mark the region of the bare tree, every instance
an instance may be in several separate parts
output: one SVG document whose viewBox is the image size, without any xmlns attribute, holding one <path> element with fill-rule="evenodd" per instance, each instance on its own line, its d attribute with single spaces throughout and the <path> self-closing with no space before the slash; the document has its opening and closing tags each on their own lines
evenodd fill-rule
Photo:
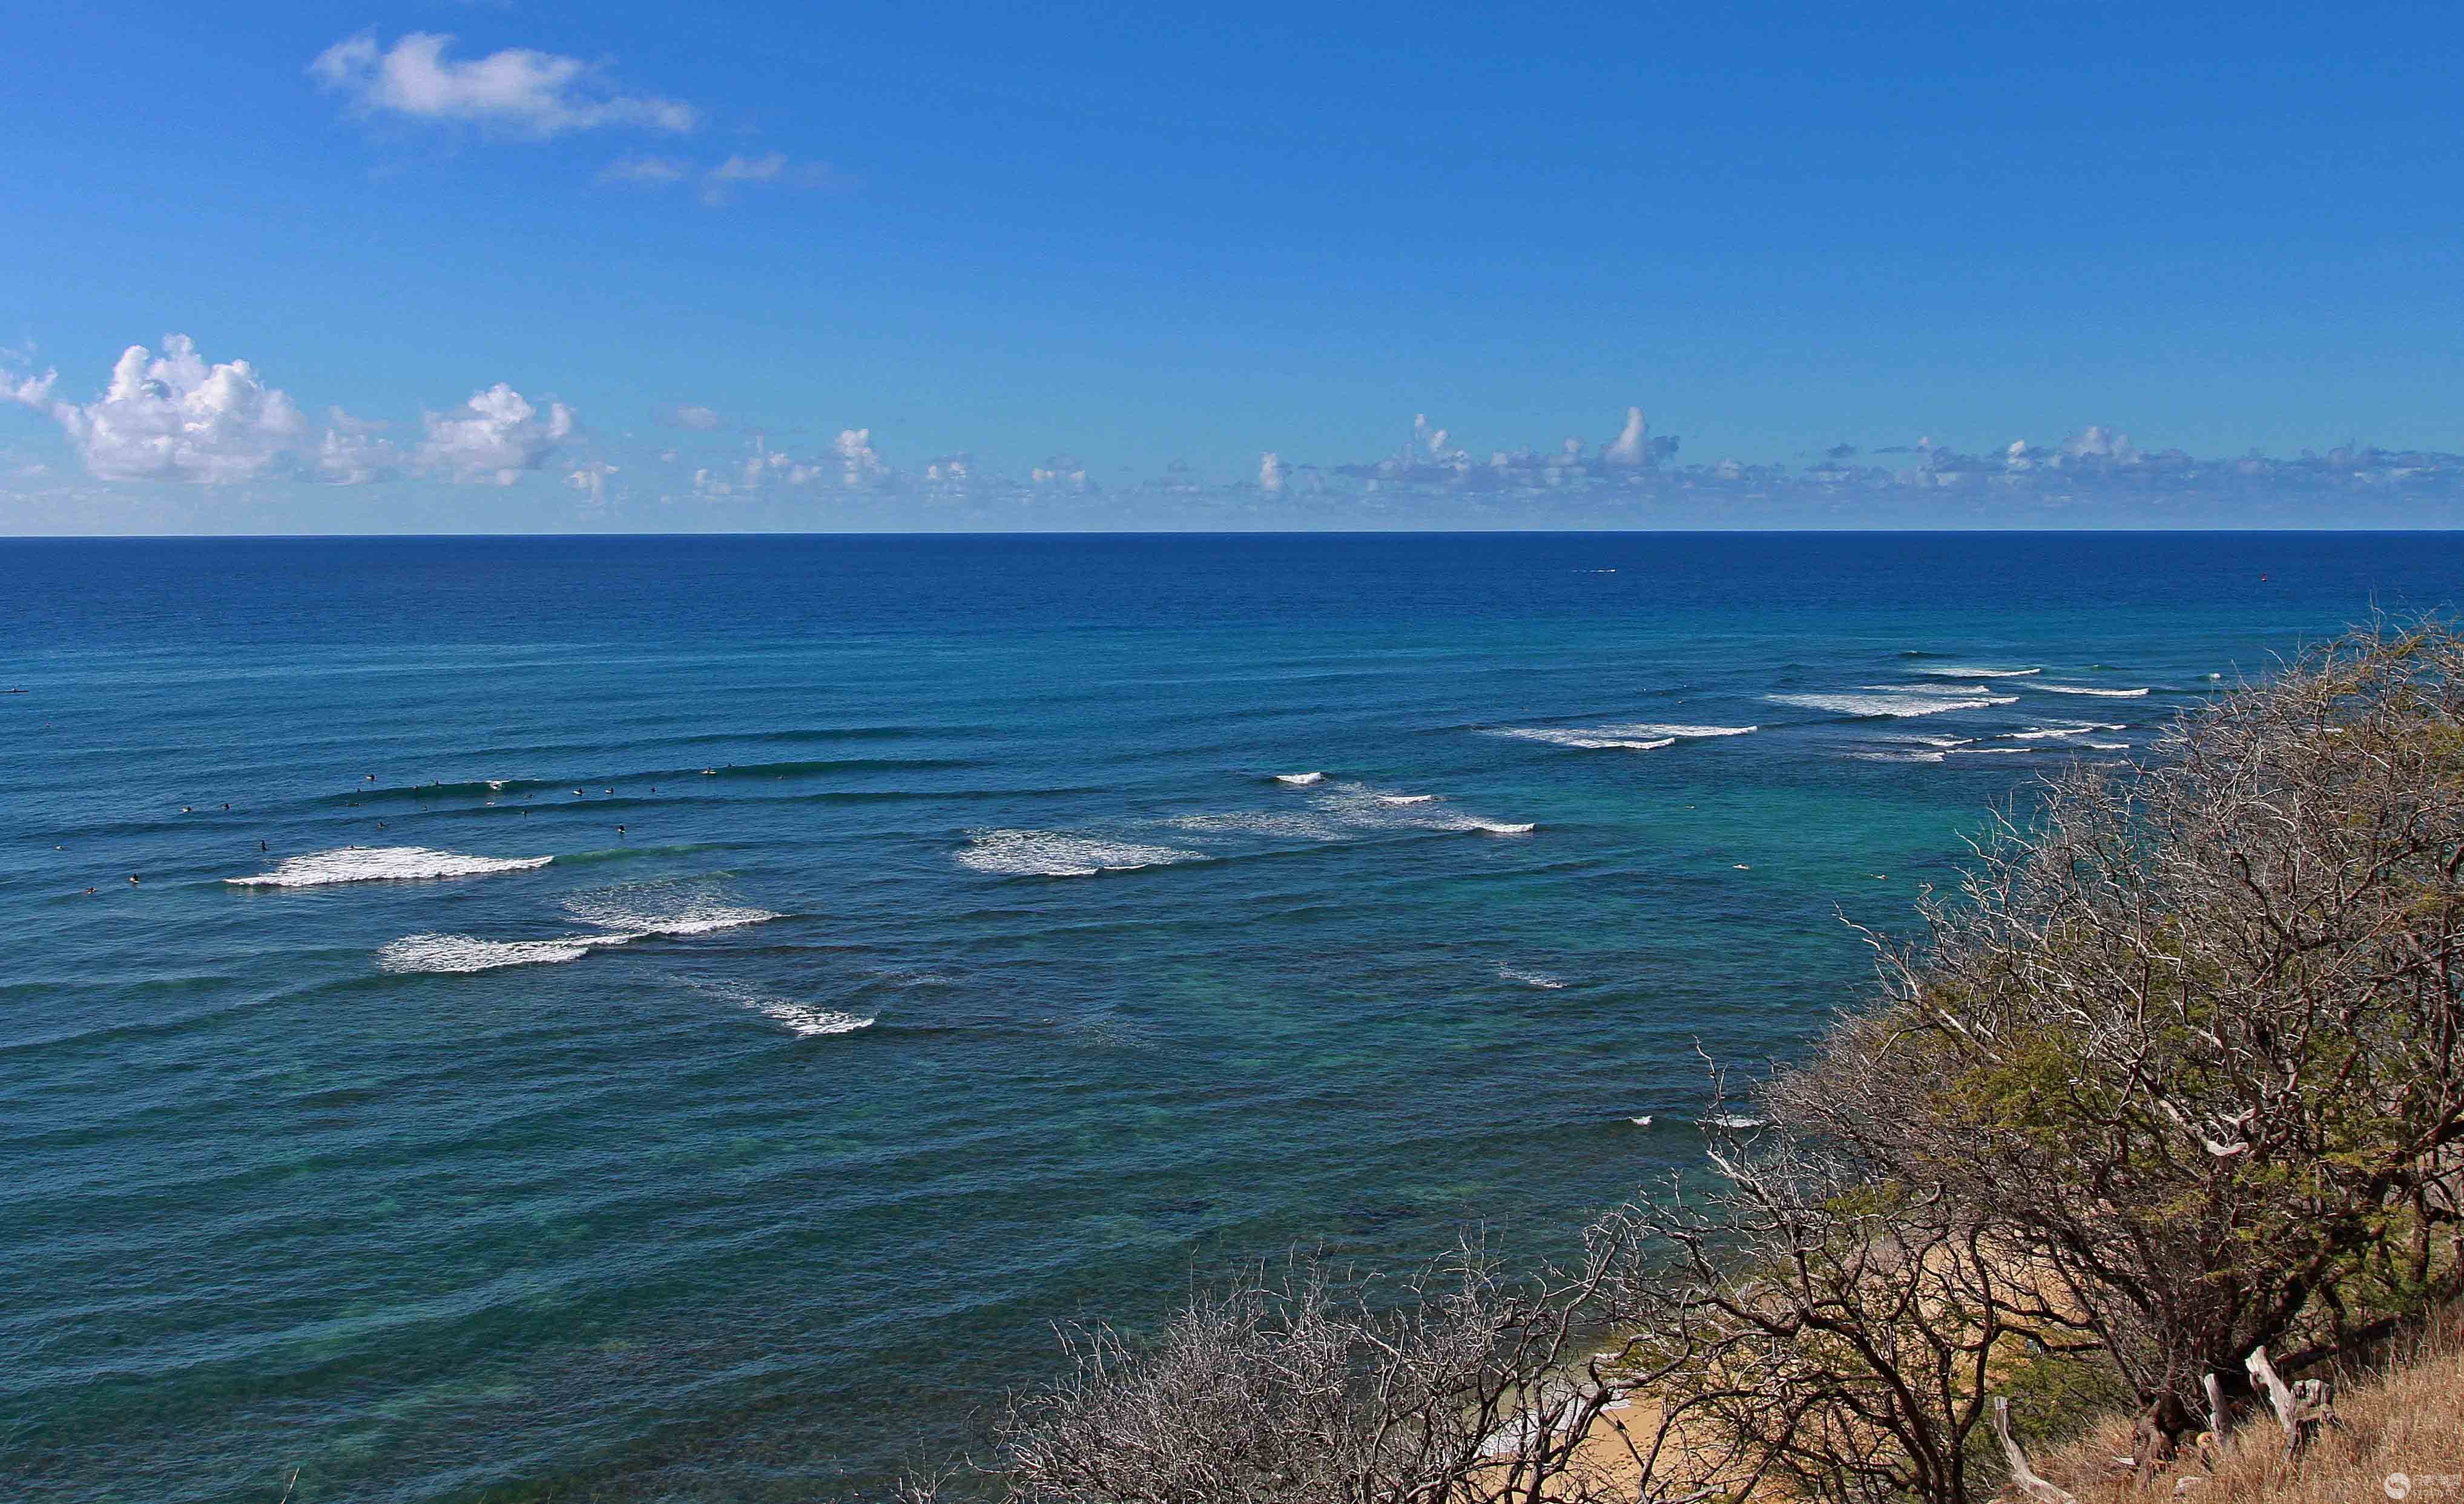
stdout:
<svg viewBox="0 0 2464 1504">
<path fill-rule="evenodd" d="M 2051 1276 L 2105 1342 L 2145 1404 L 2141 1459 L 2150 1465 L 2197 1424 L 2209 1374 L 2239 1385 L 2245 1358 L 2262 1343 L 2304 1334 L 2330 1347 L 2453 1287 L 2459 1260 L 2435 1256 L 2434 1233 L 2453 1228 L 2464 1114 L 2458 941 L 2464 907 L 2464 644 L 2440 626 L 2363 632 L 2318 652 L 2272 685 L 2229 695 L 2167 736 L 2152 763 L 2122 777 L 2082 766 L 2052 780 L 2034 820 L 1995 830 L 1956 895 L 1926 895 L 1927 945 L 1882 948 L 1887 997 L 1829 1035 L 1813 1064 L 1774 1084 L 1773 1109 L 1800 1132 L 1822 1136 L 1877 1180 L 1936 1185 Z"/>
<path fill-rule="evenodd" d="M 2014 1252 L 1937 1186 L 1873 1185 L 1841 1157 L 1772 1131 L 1713 1148 L 1714 1187 L 1690 1196 L 1671 1191 L 1609 1217 L 1630 1262 L 1617 1291 L 1619 1315 L 1659 1381 L 1646 1392 L 1655 1408 L 1656 1470 L 1670 1491 L 1713 1489 L 1732 1496 L 1771 1478 L 1792 1496 L 1845 1504 L 1918 1499 L 1955 1504 L 1988 1496 L 2002 1480 L 1970 1440 L 1987 1420 L 1994 1377 L 2030 1355 L 2095 1348 L 2074 1315 L 2044 1298 Z"/>
<path fill-rule="evenodd" d="M 1621 1392 L 1593 1353 L 1619 1251 L 1603 1235 L 1575 1268 L 1511 1282 L 1479 1245 L 1394 1285 L 1345 1281 L 1316 1258 L 1295 1257 L 1274 1277 L 1260 1270 L 1193 1300 L 1155 1337 L 1136 1341 L 1102 1325 L 1066 1333 L 1068 1369 L 1056 1383 L 1015 1398 L 995 1426 L 987 1469 L 1007 1500 L 1181 1504 L 1539 1504 L 1636 1499 L 1635 1453 L 1595 1444 L 1595 1424 Z"/>
</svg>

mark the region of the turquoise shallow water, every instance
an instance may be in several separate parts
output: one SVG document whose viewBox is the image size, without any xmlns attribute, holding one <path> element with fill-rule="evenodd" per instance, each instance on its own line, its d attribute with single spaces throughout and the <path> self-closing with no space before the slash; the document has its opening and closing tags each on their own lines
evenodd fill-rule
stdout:
<svg viewBox="0 0 2464 1504">
<path fill-rule="evenodd" d="M 1652 1173 L 1700 1156 L 1701 1047 L 1742 1065 L 1787 1054 L 1866 973 L 1849 918 L 1899 924 L 1917 883 L 1947 876 L 1962 831 L 2059 757 L 2114 755 L 2217 684 L 2370 611 L 2449 604 L 2464 556 L 2453 535 L 1620 536 L 516 539 L 3 543 L 0 839 L 0 1494 L 158 1501 L 271 1498 L 297 1466 L 300 1499 L 458 1500 L 522 1487 L 605 1499 L 798 1499 L 868 1485 L 1052 1359 L 1047 1323 L 1077 1315 L 1150 1319 L 1203 1275 L 1302 1239 L 1375 1261 L 1433 1253 L 1469 1221 L 1538 1252 Z M 465 867 L 447 857 L 536 864 L 407 881 L 230 883 Z"/>
</svg>

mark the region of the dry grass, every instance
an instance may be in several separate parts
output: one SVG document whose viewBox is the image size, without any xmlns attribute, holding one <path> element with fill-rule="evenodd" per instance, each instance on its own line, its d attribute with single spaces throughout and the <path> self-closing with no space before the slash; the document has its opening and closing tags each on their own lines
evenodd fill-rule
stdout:
<svg viewBox="0 0 2464 1504">
<path fill-rule="evenodd" d="M 2109 1419 L 2081 1440 L 2038 1461 L 2036 1471 L 2076 1493 L 2083 1504 L 2143 1504 L 2145 1500 L 2181 1498 L 2185 1504 L 2389 1504 L 2389 1475 L 2403 1473 L 2410 1483 L 2404 1504 L 2464 1504 L 2464 1310 L 2451 1310 L 2428 1330 L 2398 1342 L 2383 1367 L 2337 1374 L 2336 1426 L 2289 1468 L 2281 1464 L 2282 1432 L 2265 1406 L 2238 1416 L 2221 1465 L 2211 1474 L 2204 1459 L 2189 1450 L 2144 1493 L 2114 1466 L 2131 1446 L 2128 1418 Z"/>
</svg>

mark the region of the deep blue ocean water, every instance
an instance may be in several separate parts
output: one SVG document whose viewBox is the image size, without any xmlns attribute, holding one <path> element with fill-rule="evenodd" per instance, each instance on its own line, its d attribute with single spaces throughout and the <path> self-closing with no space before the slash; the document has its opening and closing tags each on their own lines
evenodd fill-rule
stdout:
<svg viewBox="0 0 2464 1504">
<path fill-rule="evenodd" d="M 957 1435 L 968 1411 L 1051 1369 L 1055 1319 L 1153 1319 L 1199 1278 L 1302 1240 L 1375 1262 L 1437 1253 L 1468 1223 L 1523 1251 L 1558 1248 L 1586 1213 L 1701 1154 L 1702 1051 L 1742 1066 L 1786 1055 L 1868 975 L 1850 919 L 1899 926 L 1918 883 L 1945 880 L 1980 816 L 2062 757 L 2118 757 L 2199 696 L 2369 612 L 2450 605 L 2464 576 L 2457 534 L 1486 535 L 0 542 L 0 1497 L 271 1501 L 297 1467 L 299 1500 L 805 1498 L 864 1486 Z"/>
</svg>

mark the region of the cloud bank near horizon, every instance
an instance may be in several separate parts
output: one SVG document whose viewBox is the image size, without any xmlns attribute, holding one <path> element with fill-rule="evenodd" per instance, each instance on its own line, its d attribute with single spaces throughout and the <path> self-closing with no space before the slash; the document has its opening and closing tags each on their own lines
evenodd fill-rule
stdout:
<svg viewBox="0 0 2464 1504">
<path fill-rule="evenodd" d="M 517 489 L 545 472 L 525 527 L 634 527 L 647 531 L 750 528 L 1220 528 L 2229 525 L 2270 522 L 2299 505 L 2304 526 L 2367 517 L 2366 525 L 2452 526 L 2464 496 L 2464 454 L 2348 445 L 2295 457 L 2197 457 L 2178 448 L 2145 448 L 2116 427 L 2090 425 L 2062 439 L 1967 453 L 1929 439 L 1871 448 L 1841 443 L 1800 464 L 1685 459 L 1680 437 L 1654 433 L 1642 407 L 1630 406 L 1614 435 L 1478 453 L 1427 415 L 1415 415 L 1410 442 L 1377 457 L 1305 461 L 1282 447 L 1262 449 L 1254 471 L 1234 479 L 1201 479 L 1185 465 L 1103 483 L 1094 465 L 1067 452 L 1006 474 L 959 450 L 902 461 L 876 447 L 870 426 L 843 425 L 829 441 L 798 447 L 702 403 L 671 403 L 643 415 L 675 435 L 619 454 L 584 429 L 572 406 L 495 382 L 443 410 L 421 409 L 414 437 L 392 438 L 393 425 L 329 406 L 321 426 L 244 358 L 212 363 L 186 335 L 124 349 L 92 401 L 63 398 L 60 375 L 0 369 L 0 396 L 53 422 L 89 486 L 39 461 L 0 470 L 1 527 L 37 532 L 47 505 L 73 493 L 97 531 L 109 531 L 112 496 L 187 489 L 197 499 L 172 508 L 199 531 L 216 531 L 214 496 L 245 486 L 258 513 L 283 488 L 370 487 L 372 495 L 441 488 Z"/>
</svg>

